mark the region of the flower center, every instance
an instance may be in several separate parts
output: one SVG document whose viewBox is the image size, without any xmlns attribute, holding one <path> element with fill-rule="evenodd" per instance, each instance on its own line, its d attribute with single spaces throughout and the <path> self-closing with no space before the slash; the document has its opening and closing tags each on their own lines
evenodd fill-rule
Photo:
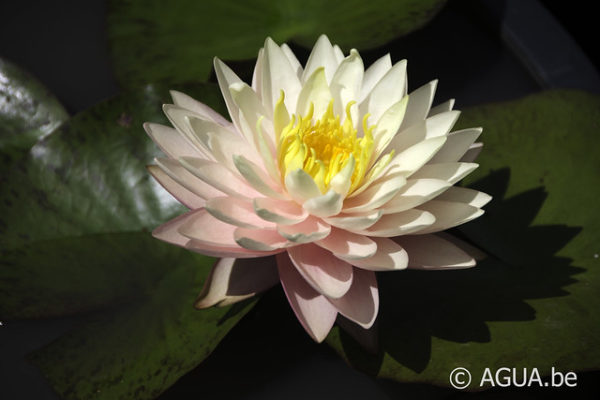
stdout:
<svg viewBox="0 0 600 400">
<path fill-rule="evenodd" d="M 343 123 L 340 122 L 340 116 L 333 113 L 333 101 L 331 101 L 326 111 L 319 120 L 313 123 L 313 114 L 314 110 L 312 106 L 306 117 L 299 116 L 297 122 L 294 114 L 289 124 L 281 132 L 278 149 L 278 160 L 283 180 L 288 172 L 301 168 L 312 177 L 322 193 L 328 191 L 330 180 L 343 169 L 353 156 L 355 164 L 351 179 L 350 193 L 360 184 L 365 175 L 373 151 L 373 138 L 372 133 L 374 126 L 367 128 L 367 114 L 363 120 L 364 136 L 358 137 L 351 118 L 350 109 L 354 102 L 348 103 L 346 107 L 346 117 Z"/>
</svg>

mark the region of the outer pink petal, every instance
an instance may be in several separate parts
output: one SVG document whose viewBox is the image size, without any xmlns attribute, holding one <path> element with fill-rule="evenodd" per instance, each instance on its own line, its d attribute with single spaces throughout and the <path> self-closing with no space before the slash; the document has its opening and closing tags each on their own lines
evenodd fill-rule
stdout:
<svg viewBox="0 0 600 400">
<path fill-rule="evenodd" d="M 223 222 L 215 218 L 204 209 L 199 209 L 190 214 L 188 219 L 177 228 L 180 234 L 196 241 L 197 244 L 205 244 L 209 246 L 224 247 L 238 247 L 233 234 L 236 228 L 235 226 Z"/>
<path fill-rule="evenodd" d="M 346 294 L 352 284 L 353 274 L 353 269 L 350 264 L 334 256 L 328 251 L 313 244 L 302 245 L 288 249 L 289 257 L 303 278 L 318 292 L 330 298 L 339 298 Z"/>
<path fill-rule="evenodd" d="M 205 200 L 185 188 L 168 176 L 168 174 L 157 165 L 148 165 L 147 169 L 161 186 L 166 190 L 176 199 L 190 209 L 195 209 L 203 207 L 205 204 Z"/>
<path fill-rule="evenodd" d="M 357 268 L 355 268 L 352 286 L 344 296 L 338 299 L 328 299 L 338 310 L 342 315 L 366 329 L 370 328 L 373 324 L 377 316 L 379 304 L 378 288 L 375 273 Z"/>
<path fill-rule="evenodd" d="M 260 258 L 248 259 L 222 258 L 214 265 L 207 278 L 195 304 L 196 308 L 205 308 L 216 305 L 221 306 L 225 306 L 248 298 L 275 285 L 278 281 L 278 274 L 274 258 Z"/>
<path fill-rule="evenodd" d="M 323 296 L 318 293 L 306 282 L 293 265 L 288 255 L 284 253 L 277 255 L 277 265 L 281 282 L 289 302 L 299 321 L 310 336 L 317 342 L 322 342 L 330 331 L 335 321 L 337 314 L 336 308 Z"/>
<path fill-rule="evenodd" d="M 158 239 L 184 248 L 190 239 L 184 235 L 180 234 L 178 230 L 180 226 L 188 222 L 190 218 L 193 218 L 197 211 L 190 211 L 175 218 L 161 225 L 152 231 L 152 235 Z"/>
</svg>

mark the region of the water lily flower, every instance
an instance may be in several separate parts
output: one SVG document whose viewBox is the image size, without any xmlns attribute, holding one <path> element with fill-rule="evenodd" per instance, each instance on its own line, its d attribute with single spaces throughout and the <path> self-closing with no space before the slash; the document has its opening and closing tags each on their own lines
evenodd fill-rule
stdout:
<svg viewBox="0 0 600 400">
<path fill-rule="evenodd" d="M 151 123 L 144 124 L 147 132 L 166 155 L 148 168 L 160 185 L 191 210 L 154 230 L 154 237 L 196 252 L 220 258 L 209 275 L 196 306 L 200 308 L 228 304 L 245 299 L 280 282 L 300 323 L 314 340 L 321 342 L 332 328 L 338 313 L 366 329 L 374 323 L 380 305 L 375 271 L 393 271 L 407 268 L 428 269 L 465 268 L 475 266 L 475 261 L 454 238 L 436 233 L 472 220 L 484 213 L 480 208 L 491 199 L 487 194 L 453 185 L 477 167 L 472 161 L 482 147 L 476 141 L 482 129 L 476 128 L 450 132 L 460 113 L 452 110 L 452 100 L 431 108 L 437 81 L 430 82 L 407 95 L 406 60 L 393 64 L 388 53 L 365 70 L 359 53 L 353 49 L 346 57 L 337 45 L 333 46 L 326 36 L 319 37 L 304 67 L 286 44 L 280 46 L 268 37 L 258 55 L 251 86 L 244 82 L 218 58 L 213 64 L 231 122 L 204 104 L 178 92 L 172 92 L 173 102 L 163 108 L 174 128 Z"/>
</svg>

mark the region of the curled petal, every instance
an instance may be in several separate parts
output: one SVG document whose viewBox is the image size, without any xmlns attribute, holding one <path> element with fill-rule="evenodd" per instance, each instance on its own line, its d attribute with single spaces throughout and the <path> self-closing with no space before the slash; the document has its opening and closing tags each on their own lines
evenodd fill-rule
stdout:
<svg viewBox="0 0 600 400">
<path fill-rule="evenodd" d="M 255 258 L 247 259 L 225 258 L 220 259 L 212 268 L 196 301 L 195 307 L 200 309 L 210 307 L 215 305 L 220 306 L 226 306 L 254 296 L 255 294 L 268 289 L 278 283 L 278 272 L 274 258 Z"/>
</svg>

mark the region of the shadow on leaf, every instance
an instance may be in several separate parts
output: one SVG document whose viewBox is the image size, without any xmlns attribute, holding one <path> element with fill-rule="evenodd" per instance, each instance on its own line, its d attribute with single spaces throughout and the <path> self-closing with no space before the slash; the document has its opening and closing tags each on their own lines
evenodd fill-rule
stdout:
<svg viewBox="0 0 600 400">
<path fill-rule="evenodd" d="M 369 354 L 348 334 L 341 330 L 340 337 L 344 351 L 353 366 L 373 375 L 379 372 L 383 357 L 386 353 L 400 364 L 418 373 L 425 371 L 431 356 L 431 340 L 433 336 L 456 343 L 489 342 L 491 337 L 486 321 L 528 321 L 536 318 L 536 310 L 524 300 L 564 296 L 569 294 L 563 287 L 577 281 L 572 277 L 584 269 L 571 266 L 571 259 L 555 256 L 557 252 L 580 232 L 580 228 L 558 225 L 530 226 L 548 195 L 542 187 L 533 189 L 504 200 L 510 176 L 508 168 L 493 172 L 471 186 L 495 196 L 483 217 L 464 226 L 455 234 L 465 237 L 484 249 L 490 255 L 473 269 L 434 272 L 410 270 L 400 273 L 379 275 L 381 301 L 379 321 L 379 354 Z"/>
</svg>

